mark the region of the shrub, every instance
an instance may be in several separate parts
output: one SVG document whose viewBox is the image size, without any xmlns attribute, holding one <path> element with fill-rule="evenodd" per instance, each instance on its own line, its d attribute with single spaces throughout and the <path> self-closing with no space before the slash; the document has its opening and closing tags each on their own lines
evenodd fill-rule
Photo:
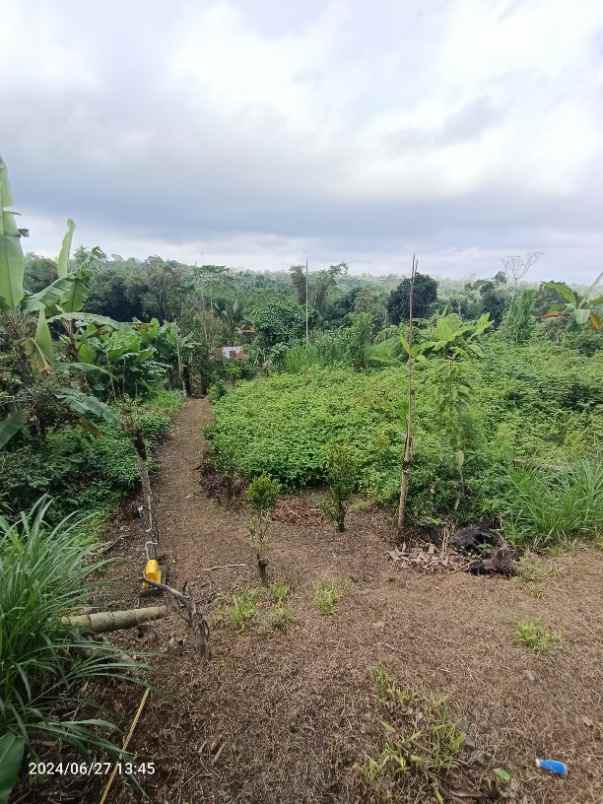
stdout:
<svg viewBox="0 0 603 804">
<path fill-rule="evenodd" d="M 459 450 L 451 449 L 450 426 L 444 426 L 434 375 L 438 360 L 417 367 L 416 437 L 412 479 L 408 500 L 409 522 L 443 522 L 459 503 L 454 518 L 460 524 L 503 515 L 510 528 L 517 517 L 511 469 L 513 461 L 555 466 L 596 459 L 603 439 L 603 351 L 589 358 L 543 340 L 514 345 L 497 332 L 484 337 L 482 360 L 465 360 L 462 379 L 469 391 L 457 421 L 463 437 L 462 483 L 459 470 Z M 398 367 L 360 374 L 348 368 L 308 368 L 297 374 L 283 374 L 241 383 L 214 405 L 215 421 L 208 434 L 217 468 L 250 479 L 265 472 L 289 489 L 324 483 L 324 445 L 334 441 L 349 445 L 358 460 L 359 490 L 382 504 L 395 504 L 399 495 L 403 430 L 400 400 L 405 396 L 405 380 Z"/>
<path fill-rule="evenodd" d="M 286 601 L 289 596 L 290 592 L 289 586 L 285 583 L 281 581 L 277 581 L 271 585 L 270 590 L 270 595 L 273 602 L 277 604 L 282 604 Z"/>
<path fill-rule="evenodd" d="M 268 581 L 268 560 L 267 556 L 269 531 L 272 519 L 272 512 L 276 504 L 280 488 L 278 483 L 264 473 L 251 482 L 246 492 L 246 495 L 254 510 L 249 523 L 249 531 L 251 540 L 256 550 L 258 570 L 261 582 L 266 585 Z"/>
<path fill-rule="evenodd" d="M 270 624 L 272 628 L 277 630 L 286 631 L 290 625 L 294 622 L 294 617 L 289 607 L 282 603 L 280 603 L 273 608 L 270 614 Z"/>
<path fill-rule="evenodd" d="M 349 501 L 356 488 L 358 481 L 358 465 L 353 451 L 348 445 L 333 443 L 327 447 L 325 472 L 329 490 L 329 496 L 323 507 L 324 512 L 335 524 L 338 531 L 343 532 L 345 528 L 345 520 Z"/>
<path fill-rule="evenodd" d="M 216 402 L 224 396 L 226 395 L 227 391 L 224 381 L 220 379 L 211 384 L 208 389 L 207 396 L 211 402 Z"/>
</svg>

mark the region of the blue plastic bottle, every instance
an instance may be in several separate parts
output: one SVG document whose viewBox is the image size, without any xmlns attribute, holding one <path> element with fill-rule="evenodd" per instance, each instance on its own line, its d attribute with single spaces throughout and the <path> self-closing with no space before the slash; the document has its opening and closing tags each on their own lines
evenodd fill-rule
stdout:
<svg viewBox="0 0 603 804">
<path fill-rule="evenodd" d="M 553 775 L 560 776 L 567 776 L 568 770 L 567 765 L 559 760 L 549 759 L 536 759 L 536 766 L 541 769 Z"/>
</svg>

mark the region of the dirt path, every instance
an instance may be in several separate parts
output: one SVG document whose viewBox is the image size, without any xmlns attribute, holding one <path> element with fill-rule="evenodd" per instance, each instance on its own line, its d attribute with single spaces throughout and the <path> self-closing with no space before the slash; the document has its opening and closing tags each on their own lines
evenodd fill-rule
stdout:
<svg viewBox="0 0 603 804">
<path fill-rule="evenodd" d="M 154 689 L 132 745 L 141 757 L 155 761 L 158 772 L 143 782 L 153 802 L 180 804 L 191 802 L 290 804 L 362 801 L 352 771 L 381 729 L 374 721 L 374 704 L 368 670 L 381 662 L 412 688 L 446 694 L 478 750 L 486 749 L 521 782 L 521 795 L 514 800 L 525 803 L 600 804 L 603 799 L 603 716 L 601 656 L 603 651 L 603 553 L 582 549 L 555 560 L 555 574 L 546 580 L 543 598 L 535 598 L 516 580 L 476 578 L 460 573 L 432 576 L 395 571 L 385 558 L 388 523 L 382 512 L 354 510 L 347 533 L 338 536 L 320 517 L 313 495 L 287 498 L 276 513 L 272 557 L 276 576 L 289 585 L 293 623 L 283 632 L 270 626 L 270 609 L 259 603 L 256 619 L 241 632 L 224 617 L 213 617 L 210 664 L 202 665 L 188 642 L 186 628 L 174 615 L 153 625 L 135 644 L 159 650 L 152 663 Z M 180 586 L 186 580 L 198 593 L 210 578 L 225 608 L 234 592 L 257 586 L 253 554 L 246 536 L 246 508 L 225 508 L 201 493 L 196 470 L 204 447 L 199 428 L 211 417 L 207 400 L 188 400 L 160 453 L 161 473 L 154 484 L 162 550 L 170 556 L 170 583 Z M 550 656 L 535 656 L 513 642 L 516 621 L 528 617 L 540 617 L 563 636 L 559 650 Z M 322 578 L 337 578 L 344 593 L 334 616 L 321 616 L 313 602 L 316 585 Z M 546 778 L 534 768 L 534 757 L 552 755 L 566 759 L 571 769 L 568 780 Z M 120 580 L 125 601 L 136 602 L 138 564 L 129 561 Z M 247 567 L 204 573 L 203 567 L 241 562 Z M 113 801 L 136 800 L 123 783 L 116 788 Z M 140 694 L 134 690 L 123 704 L 131 711 Z"/>
</svg>

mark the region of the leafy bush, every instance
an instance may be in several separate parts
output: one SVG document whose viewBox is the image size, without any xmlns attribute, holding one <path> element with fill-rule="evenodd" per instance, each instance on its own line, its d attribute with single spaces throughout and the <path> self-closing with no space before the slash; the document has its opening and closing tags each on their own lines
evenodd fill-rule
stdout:
<svg viewBox="0 0 603 804">
<path fill-rule="evenodd" d="M 280 603 L 271 610 L 269 617 L 269 621 L 272 628 L 281 631 L 286 631 L 290 625 L 294 622 L 294 616 L 290 608 L 283 603 Z"/>
<path fill-rule="evenodd" d="M 408 507 L 414 522 L 440 521 L 455 510 L 458 523 L 504 515 L 505 521 L 523 527 L 519 509 L 514 504 L 513 463 L 524 462 L 548 483 L 547 473 L 538 466 L 568 466 L 582 460 L 595 459 L 603 439 L 603 352 L 588 357 L 541 339 L 515 345 L 498 333 L 485 336 L 481 359 L 463 361 L 463 385 L 468 389 L 455 428 L 462 428 L 462 495 L 459 495 L 459 450 L 451 448 L 451 428 L 443 422 L 442 396 L 435 376 L 441 368 L 440 361 L 430 359 L 417 367 L 416 440 Z M 324 481 L 324 444 L 335 441 L 347 444 L 357 459 L 360 476 L 359 489 L 381 503 L 394 504 L 399 494 L 401 453 L 403 442 L 403 407 L 406 380 L 398 367 L 359 374 L 348 368 L 314 368 L 241 383 L 214 405 L 215 422 L 207 433 L 216 465 L 223 472 L 236 472 L 249 479 L 265 472 L 290 489 Z M 421 341 L 430 341 L 428 329 Z"/>
<path fill-rule="evenodd" d="M 262 583 L 266 585 L 268 581 L 267 571 L 268 563 L 267 555 L 268 551 L 268 540 L 273 511 L 276 504 L 280 489 L 279 484 L 263 473 L 251 482 L 246 492 L 246 496 L 253 508 L 254 512 L 249 523 L 249 534 L 256 551 L 259 576 Z"/>
<path fill-rule="evenodd" d="M 73 633 L 60 619 L 86 601 L 87 589 L 105 562 L 96 559 L 91 543 L 76 535 L 79 522 L 75 519 L 62 520 L 53 528 L 45 523 L 50 502 L 43 498 L 13 525 L 0 521 L 0 571 L 2 578 L 0 589 L 0 658 L 2 693 L 2 707 L 0 711 L 0 735 L 12 735 L 34 749 L 36 740 L 45 736 L 64 741 L 83 751 L 98 747 L 119 752 L 103 735 L 113 730 L 112 724 L 96 719 L 73 721 L 69 713 L 76 705 L 81 685 L 87 679 L 102 677 L 121 677 L 136 666 L 123 662 L 108 643 L 93 642 Z"/>
<path fill-rule="evenodd" d="M 258 594 L 256 590 L 252 590 L 233 595 L 232 599 L 232 603 L 227 610 L 227 614 L 232 624 L 243 631 L 256 616 Z"/>
<path fill-rule="evenodd" d="M 0 451 L 0 467 L 2 471 L 0 486 L 0 505 L 14 513 L 30 508 L 41 494 L 47 493 L 56 498 L 56 503 L 47 514 L 55 520 L 79 508 L 90 511 L 104 506 L 133 490 L 139 482 L 136 452 L 129 437 L 119 425 L 103 425 L 95 432 L 90 432 L 77 423 L 49 430 L 44 438 L 33 439 L 14 449 Z M 180 392 L 162 392 L 161 396 L 152 398 L 145 403 L 134 401 L 123 402 L 122 407 L 140 427 L 150 447 L 158 442 L 168 429 L 170 421 L 170 413 L 183 402 Z"/>
<path fill-rule="evenodd" d="M 326 476 L 329 492 L 329 496 L 323 507 L 324 512 L 335 524 L 338 531 L 343 532 L 345 528 L 345 521 L 349 500 L 356 489 L 358 482 L 358 465 L 354 452 L 348 445 L 333 443 L 326 448 Z"/>
</svg>

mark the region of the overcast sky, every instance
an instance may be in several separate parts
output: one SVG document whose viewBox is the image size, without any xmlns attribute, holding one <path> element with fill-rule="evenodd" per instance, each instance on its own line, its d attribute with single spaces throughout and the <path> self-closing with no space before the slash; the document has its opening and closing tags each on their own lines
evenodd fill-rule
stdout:
<svg viewBox="0 0 603 804">
<path fill-rule="evenodd" d="M 603 4 L 598 0 L 404 0 L 337 0 L 234 0 L 230 2 L 33 0 L 3 3 L 0 33 L 0 151 L 8 165 L 17 208 L 32 232 L 26 249 L 55 255 L 68 215 L 77 220 L 77 244 L 100 245 L 106 252 L 142 257 L 152 254 L 188 261 L 281 270 L 309 255 L 312 266 L 347 260 L 353 272 L 408 272 L 411 251 L 419 252 L 422 270 L 441 276 L 488 276 L 499 270 L 501 256 L 536 250 L 545 252 L 530 277 L 587 280 L 603 269 Z"/>
</svg>

